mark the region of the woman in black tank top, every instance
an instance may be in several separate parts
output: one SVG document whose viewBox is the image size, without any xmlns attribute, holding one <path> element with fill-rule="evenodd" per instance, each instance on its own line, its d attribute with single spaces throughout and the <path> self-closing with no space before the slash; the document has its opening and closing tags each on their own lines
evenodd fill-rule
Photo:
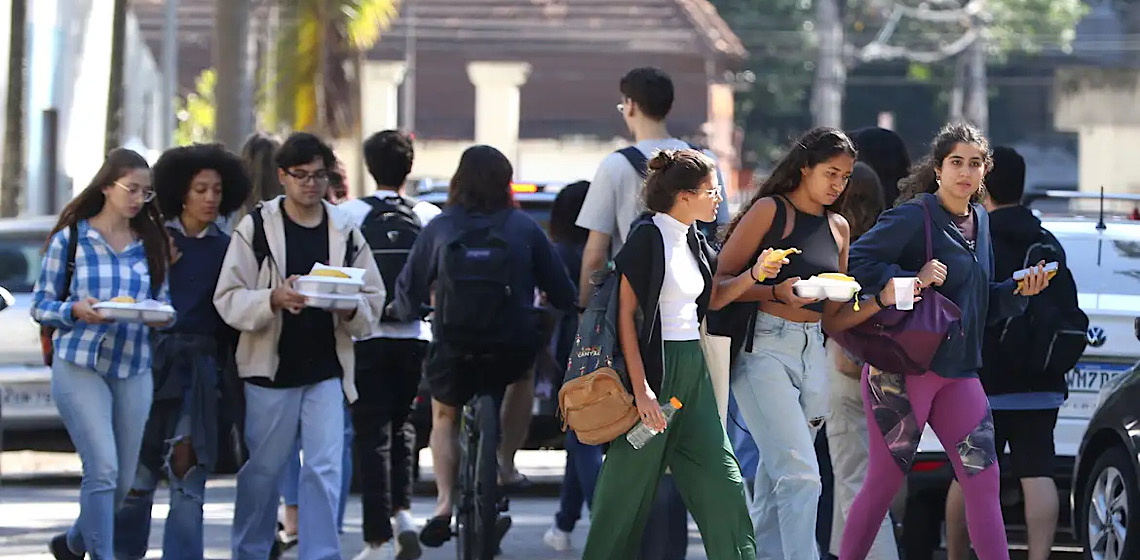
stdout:
<svg viewBox="0 0 1140 560">
<path fill-rule="evenodd" d="M 792 289 L 797 281 L 826 272 L 845 272 L 850 231 L 846 220 L 834 212 L 854 165 L 856 153 L 853 143 L 842 131 L 819 127 L 802 135 L 728 227 L 717 267 L 717 281 L 727 281 L 773 249 L 799 249 L 801 253 L 788 255 L 774 279 L 754 278 L 757 283 L 735 301 L 756 303 L 757 312 L 751 350 L 742 351 L 733 364 L 732 389 L 738 408 L 759 449 L 762 460 L 755 478 L 753 520 L 759 556 L 798 560 L 817 559 L 815 532 L 817 508 L 802 506 L 818 502 L 821 486 L 813 439 L 828 413 L 828 365 L 820 323 L 825 313 L 841 306 L 798 297 Z"/>
</svg>

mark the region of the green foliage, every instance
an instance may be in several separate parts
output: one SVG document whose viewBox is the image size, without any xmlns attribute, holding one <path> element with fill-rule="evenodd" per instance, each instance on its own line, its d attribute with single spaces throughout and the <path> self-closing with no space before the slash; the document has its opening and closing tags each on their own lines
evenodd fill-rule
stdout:
<svg viewBox="0 0 1140 560">
<path fill-rule="evenodd" d="M 184 99 L 176 99 L 176 113 L 178 120 L 178 124 L 175 134 L 175 145 L 186 145 L 194 143 L 203 143 L 213 141 L 216 127 L 216 105 L 214 93 L 217 79 L 215 69 L 205 69 L 195 80 L 195 92 L 189 93 Z"/>
<path fill-rule="evenodd" d="M 987 0 L 986 7 L 991 16 L 987 39 L 991 55 L 1002 59 L 1010 53 L 1021 52 L 1033 53 L 1056 48 L 1067 50 L 1075 36 L 1075 25 L 1089 10 L 1084 0 Z"/>
</svg>

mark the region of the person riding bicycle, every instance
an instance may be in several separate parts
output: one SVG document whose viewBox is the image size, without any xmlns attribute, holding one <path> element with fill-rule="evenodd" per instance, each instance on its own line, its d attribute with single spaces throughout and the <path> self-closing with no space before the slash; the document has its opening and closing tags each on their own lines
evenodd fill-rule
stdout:
<svg viewBox="0 0 1140 560">
<path fill-rule="evenodd" d="M 576 292 L 563 264 L 540 226 L 525 213 L 515 209 L 511 188 L 513 168 L 504 154 L 489 146 L 474 146 L 464 152 L 450 184 L 447 206 L 442 213 L 423 228 L 397 281 L 393 310 L 401 320 L 418 319 L 433 301 L 435 310 L 432 319 L 432 340 L 424 367 L 432 397 L 432 430 L 430 441 L 438 492 L 437 507 L 420 534 L 422 544 L 437 548 L 451 538 L 452 490 L 458 470 L 457 411 L 476 394 L 491 394 L 498 405 L 507 385 L 523 376 L 533 364 L 540 344 L 537 312 L 533 306 L 535 287 L 545 292 L 549 305 L 567 312 L 575 312 Z M 500 525 L 500 540 L 506 528 Z"/>
</svg>

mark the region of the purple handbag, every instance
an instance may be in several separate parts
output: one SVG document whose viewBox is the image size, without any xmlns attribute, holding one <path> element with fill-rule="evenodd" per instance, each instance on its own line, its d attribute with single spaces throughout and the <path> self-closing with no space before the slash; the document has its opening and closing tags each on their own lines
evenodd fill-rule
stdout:
<svg viewBox="0 0 1140 560">
<path fill-rule="evenodd" d="M 927 372 L 935 354 L 943 342 L 949 339 L 954 330 L 961 331 L 961 310 L 955 303 L 934 289 L 923 290 L 921 301 L 916 302 L 912 311 L 902 311 L 892 308 L 880 310 L 872 318 L 861 324 L 844 331 L 826 333 L 855 357 L 882 371 L 907 374 L 923 374 Z M 925 219 L 926 263 L 933 259 L 932 233 L 932 221 L 927 201 L 921 201 Z"/>
</svg>

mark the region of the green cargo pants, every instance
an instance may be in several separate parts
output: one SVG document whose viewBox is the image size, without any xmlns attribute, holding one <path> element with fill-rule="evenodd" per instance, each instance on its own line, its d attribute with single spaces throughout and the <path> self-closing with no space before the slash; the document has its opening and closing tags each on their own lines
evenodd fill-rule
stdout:
<svg viewBox="0 0 1140 560">
<path fill-rule="evenodd" d="M 665 341 L 664 346 L 665 369 L 662 390 L 657 397 L 662 403 L 675 396 L 684 405 L 676 414 L 665 432 L 655 437 L 642 449 L 636 451 L 623 436 L 611 443 L 598 480 L 591 513 L 590 530 L 582 560 L 629 560 L 638 558 L 642 532 L 648 518 L 660 477 L 669 468 L 686 505 L 698 525 L 708 558 L 712 560 L 756 560 L 756 549 L 752 523 L 748 513 L 742 475 L 721 421 L 699 341 Z"/>
</svg>

